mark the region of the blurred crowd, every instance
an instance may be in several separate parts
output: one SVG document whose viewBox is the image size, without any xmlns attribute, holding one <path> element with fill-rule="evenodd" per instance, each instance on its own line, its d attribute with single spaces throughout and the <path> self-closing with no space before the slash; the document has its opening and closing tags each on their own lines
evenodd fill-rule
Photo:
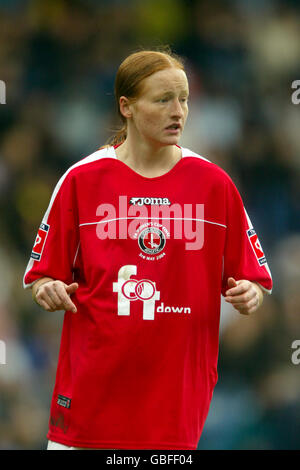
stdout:
<svg viewBox="0 0 300 470">
<path fill-rule="evenodd" d="M 292 342 L 300 337 L 300 233 L 299 229 L 300 107 L 292 103 L 292 82 L 300 78 L 300 3 L 295 0 L 0 0 L 0 79 L 6 83 L 6 103 L 0 106 L 0 339 L 6 343 L 6 365 L 0 365 L 0 449 L 44 449 L 64 312 L 46 313 L 32 301 L 30 292 L 22 289 L 22 280 L 36 233 L 56 183 L 68 167 L 106 143 L 117 123 L 113 92 L 114 78 L 119 64 L 127 55 L 141 47 L 148 48 L 168 44 L 184 58 L 190 84 L 190 112 L 181 144 L 216 163 L 229 173 L 239 190 L 267 257 L 274 281 L 273 295 L 266 297 L 262 308 L 251 317 L 245 317 L 222 303 L 220 335 L 219 380 L 215 390 L 207 422 L 198 449 L 300 449 L 300 366 L 292 363 Z"/>
</svg>

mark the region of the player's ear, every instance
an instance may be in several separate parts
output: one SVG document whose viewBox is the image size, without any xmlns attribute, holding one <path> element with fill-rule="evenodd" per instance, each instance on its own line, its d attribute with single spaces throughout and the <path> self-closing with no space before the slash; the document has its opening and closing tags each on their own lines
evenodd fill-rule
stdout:
<svg viewBox="0 0 300 470">
<path fill-rule="evenodd" d="M 123 96 L 121 96 L 119 102 L 120 111 L 121 115 L 127 119 L 132 117 L 131 102 L 127 97 Z"/>
</svg>

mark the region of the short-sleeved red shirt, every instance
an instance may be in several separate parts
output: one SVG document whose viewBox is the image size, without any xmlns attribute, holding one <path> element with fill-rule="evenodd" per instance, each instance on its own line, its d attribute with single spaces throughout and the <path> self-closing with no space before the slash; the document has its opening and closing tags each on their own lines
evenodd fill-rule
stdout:
<svg viewBox="0 0 300 470">
<path fill-rule="evenodd" d="M 216 382 L 219 336 L 220 299 L 227 289 L 227 277 L 255 281 L 271 294 L 272 278 L 261 246 L 235 186 L 229 176 L 216 165 L 187 149 L 182 148 L 182 159 L 164 175 L 152 178 L 143 177 L 117 159 L 114 147 L 99 150 L 75 164 L 62 176 L 55 189 L 37 235 L 24 278 L 24 288 L 30 287 L 37 279 L 46 276 L 69 283 L 76 281 L 80 285 L 72 299 L 77 307 L 78 313 L 65 312 L 57 372 L 51 407 L 48 439 L 71 446 L 122 449 L 195 449 L 203 428 Z"/>
</svg>

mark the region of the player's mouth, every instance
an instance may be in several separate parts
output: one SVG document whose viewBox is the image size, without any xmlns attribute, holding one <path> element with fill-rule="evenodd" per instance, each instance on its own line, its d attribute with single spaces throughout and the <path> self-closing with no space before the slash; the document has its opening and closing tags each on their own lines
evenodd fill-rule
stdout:
<svg viewBox="0 0 300 470">
<path fill-rule="evenodd" d="M 180 123 L 174 123 L 172 124 L 166 128 L 165 129 L 167 132 L 175 135 L 180 133 L 182 129 L 182 127 Z"/>
</svg>

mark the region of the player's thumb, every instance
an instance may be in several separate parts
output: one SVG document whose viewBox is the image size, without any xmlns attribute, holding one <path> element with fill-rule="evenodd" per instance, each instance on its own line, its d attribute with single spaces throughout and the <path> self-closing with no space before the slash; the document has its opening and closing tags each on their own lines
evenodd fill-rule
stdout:
<svg viewBox="0 0 300 470">
<path fill-rule="evenodd" d="M 73 283 L 71 284 L 67 286 L 66 285 L 66 290 L 69 295 L 73 294 L 77 289 L 79 287 L 78 283 Z"/>
<path fill-rule="evenodd" d="M 228 284 L 229 288 L 235 287 L 237 286 L 237 282 L 236 281 L 233 277 L 229 277 L 228 280 Z"/>
</svg>

